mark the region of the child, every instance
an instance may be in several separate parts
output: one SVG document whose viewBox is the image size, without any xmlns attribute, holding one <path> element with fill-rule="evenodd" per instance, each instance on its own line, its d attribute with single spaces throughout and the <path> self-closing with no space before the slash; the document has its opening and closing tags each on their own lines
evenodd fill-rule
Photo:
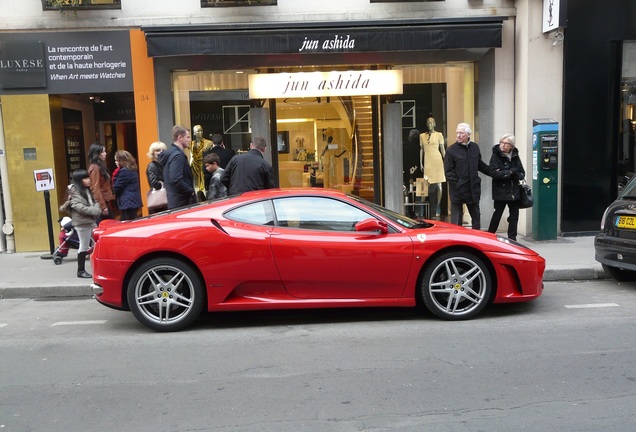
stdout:
<svg viewBox="0 0 636 432">
<path fill-rule="evenodd" d="M 91 180 L 86 170 L 81 169 L 74 172 L 72 178 L 72 187 L 68 189 L 70 193 L 68 199 L 60 208 L 61 211 L 70 212 L 71 216 L 72 224 L 79 237 L 79 243 L 77 262 L 78 262 L 77 275 L 80 278 L 92 278 L 92 275 L 85 271 L 85 265 L 86 253 L 89 248 L 91 239 L 92 231 L 96 224 L 98 217 L 103 213 L 99 203 L 95 200 L 90 190 Z"/>
<path fill-rule="evenodd" d="M 227 188 L 221 182 L 221 177 L 224 171 L 224 169 L 219 166 L 220 162 L 220 158 L 218 154 L 214 153 L 208 153 L 203 160 L 206 171 L 212 174 L 208 188 L 207 195 L 206 197 L 208 200 L 222 198 L 227 196 Z"/>
</svg>

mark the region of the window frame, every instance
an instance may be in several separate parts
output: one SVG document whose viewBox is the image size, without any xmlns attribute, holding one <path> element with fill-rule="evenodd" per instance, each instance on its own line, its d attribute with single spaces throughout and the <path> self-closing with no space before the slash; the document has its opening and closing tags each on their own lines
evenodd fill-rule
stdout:
<svg viewBox="0 0 636 432">
<path fill-rule="evenodd" d="M 102 3 L 98 4 L 92 4 L 91 0 L 42 0 L 42 7 L 44 11 L 75 10 L 121 10 L 121 0 L 110 0 L 113 2 L 106 4 Z M 88 1 L 88 5 L 84 3 Z"/>
<path fill-rule="evenodd" d="M 257 6 L 277 6 L 277 0 L 201 0 L 201 8 L 218 7 L 234 7 Z"/>
<path fill-rule="evenodd" d="M 438 2 L 447 1 L 445 0 L 370 0 L 370 3 L 383 3 L 404 2 L 417 2 L 421 3 L 428 2 Z"/>
</svg>

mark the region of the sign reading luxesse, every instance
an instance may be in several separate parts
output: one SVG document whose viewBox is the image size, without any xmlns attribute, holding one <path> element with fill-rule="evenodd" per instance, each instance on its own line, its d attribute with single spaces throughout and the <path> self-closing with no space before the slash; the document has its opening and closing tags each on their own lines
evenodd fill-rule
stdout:
<svg viewBox="0 0 636 432">
<path fill-rule="evenodd" d="M 18 34 L 0 34 L 0 47 L 41 41 L 44 50 L 43 55 L 46 84 L 43 89 L 33 89 L 34 85 L 20 85 L 21 74 L 27 74 L 26 69 L 14 66 L 20 64 L 15 57 L 15 50 L 0 50 L 0 94 L 7 92 L 2 91 L 8 88 L 5 84 L 9 79 L 11 89 L 23 89 L 11 93 L 47 93 L 51 94 L 132 91 L 132 75 L 129 31 L 101 31 L 95 32 L 39 33 L 34 35 Z M 42 56 L 38 59 L 34 57 L 32 61 L 42 61 Z"/>
<path fill-rule="evenodd" d="M 402 70 L 383 70 L 375 71 L 363 70 L 357 71 L 307 72 L 252 75 L 249 76 L 249 94 L 251 99 L 283 98 L 292 97 L 319 97 L 369 95 L 403 94 Z"/>
</svg>

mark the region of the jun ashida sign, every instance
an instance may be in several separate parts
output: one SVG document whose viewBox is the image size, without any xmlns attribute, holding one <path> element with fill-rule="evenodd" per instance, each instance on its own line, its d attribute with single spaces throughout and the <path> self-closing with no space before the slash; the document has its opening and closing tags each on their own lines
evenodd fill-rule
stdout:
<svg viewBox="0 0 636 432">
<path fill-rule="evenodd" d="M 402 71 L 398 70 L 382 70 L 376 71 L 363 70 L 357 71 L 306 72 L 296 73 L 262 74 L 249 75 L 249 95 L 251 99 L 259 99 L 297 97 L 318 97 L 343 96 L 399 94 L 403 93 Z"/>
</svg>

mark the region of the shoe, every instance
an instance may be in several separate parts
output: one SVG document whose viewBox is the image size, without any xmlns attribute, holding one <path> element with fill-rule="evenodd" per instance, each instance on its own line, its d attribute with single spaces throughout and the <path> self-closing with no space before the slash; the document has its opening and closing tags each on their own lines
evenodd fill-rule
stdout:
<svg viewBox="0 0 636 432">
<path fill-rule="evenodd" d="M 80 278 L 92 278 L 92 275 L 88 273 L 85 271 L 78 271 L 77 273 L 77 277 Z"/>
</svg>

